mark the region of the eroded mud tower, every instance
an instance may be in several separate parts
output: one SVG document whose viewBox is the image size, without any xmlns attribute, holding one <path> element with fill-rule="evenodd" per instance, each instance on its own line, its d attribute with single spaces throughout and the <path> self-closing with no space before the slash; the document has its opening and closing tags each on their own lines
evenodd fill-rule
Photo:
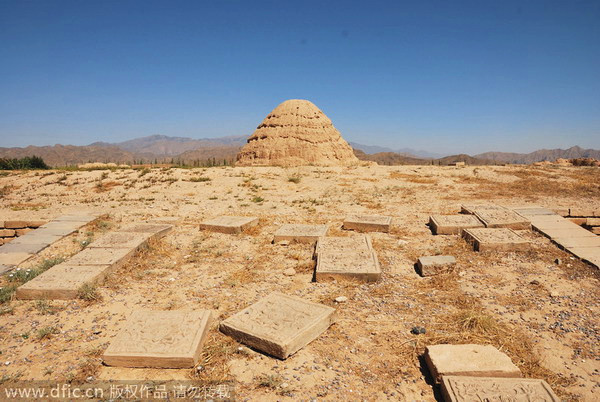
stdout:
<svg viewBox="0 0 600 402">
<path fill-rule="evenodd" d="M 236 166 L 261 166 L 265 165 L 288 166 L 314 165 L 319 166 L 346 166 L 360 163 L 350 145 L 342 138 L 340 133 L 333 125 L 331 121 L 318 107 L 308 100 L 293 99 L 285 101 L 275 108 L 262 122 L 248 139 L 246 144 L 237 155 Z"/>
</svg>

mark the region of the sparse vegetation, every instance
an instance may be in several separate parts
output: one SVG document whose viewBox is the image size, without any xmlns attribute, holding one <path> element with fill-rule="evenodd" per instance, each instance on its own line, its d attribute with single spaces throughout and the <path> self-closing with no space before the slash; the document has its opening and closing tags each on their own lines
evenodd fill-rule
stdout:
<svg viewBox="0 0 600 402">
<path fill-rule="evenodd" d="M 41 157 L 35 156 L 30 157 L 25 157 L 17 159 L 17 158 L 14 159 L 0 158 L 0 170 L 46 170 L 50 168 L 44 161 Z"/>
</svg>

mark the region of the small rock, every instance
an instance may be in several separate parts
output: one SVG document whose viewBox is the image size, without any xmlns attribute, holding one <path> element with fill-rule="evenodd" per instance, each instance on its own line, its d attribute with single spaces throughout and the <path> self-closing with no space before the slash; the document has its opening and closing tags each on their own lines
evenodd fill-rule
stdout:
<svg viewBox="0 0 600 402">
<path fill-rule="evenodd" d="M 411 329 L 411 333 L 417 335 L 421 334 L 425 334 L 426 333 L 426 329 L 425 328 L 416 326 Z"/>
<path fill-rule="evenodd" d="M 336 298 L 335 297 L 335 301 L 338 303 L 342 303 L 347 301 L 349 299 L 345 296 L 340 296 Z"/>
<path fill-rule="evenodd" d="M 550 291 L 550 297 L 554 298 L 558 298 L 560 296 L 559 293 L 558 293 L 554 291 Z"/>
<path fill-rule="evenodd" d="M 399 241 L 398 239 L 398 244 L 402 246 L 405 245 L 407 245 L 409 242 L 405 240 L 400 239 Z"/>
<path fill-rule="evenodd" d="M 292 276 L 296 274 L 296 272 L 294 268 L 289 268 L 283 271 L 284 276 L 285 275 L 288 276 Z"/>
<path fill-rule="evenodd" d="M 283 389 L 287 388 L 289 385 L 289 384 L 285 382 L 283 383 L 279 386 Z"/>
<path fill-rule="evenodd" d="M 277 243 L 280 245 L 283 246 L 289 246 L 290 242 L 291 241 L 285 240 L 283 240 Z"/>
<path fill-rule="evenodd" d="M 556 260 L 554 261 L 556 265 L 560 265 L 562 262 L 560 258 L 556 258 L 558 259 L 554 259 Z"/>
<path fill-rule="evenodd" d="M 538 285 L 541 283 L 537 280 L 533 280 L 529 283 L 532 285 Z"/>
</svg>

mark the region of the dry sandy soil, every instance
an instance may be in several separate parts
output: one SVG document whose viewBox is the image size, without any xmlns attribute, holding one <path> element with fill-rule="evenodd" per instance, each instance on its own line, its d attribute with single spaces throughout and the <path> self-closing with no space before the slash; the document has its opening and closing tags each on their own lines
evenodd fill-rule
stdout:
<svg viewBox="0 0 600 402">
<path fill-rule="evenodd" d="M 507 206 L 538 205 L 555 209 L 587 205 L 600 211 L 600 168 L 539 167 L 401 167 L 365 166 L 354 168 L 269 168 L 151 169 L 139 170 L 16 172 L 0 177 L 0 219 L 50 219 L 65 213 L 84 210 L 105 211 L 108 217 L 52 245 L 24 267 L 32 267 L 49 258 L 70 256 L 102 234 L 127 223 L 170 217 L 178 218 L 174 231 L 136 256 L 98 288 L 98 299 L 42 302 L 10 300 L 0 306 L 0 382 L 32 379 L 62 381 L 192 379 L 207 383 L 234 383 L 239 400 L 435 400 L 441 398 L 420 358 L 426 345 L 438 343 L 490 343 L 509 355 L 527 377 L 544 378 L 563 400 L 600 400 L 600 291 L 598 270 L 561 251 L 546 238 L 529 230 L 521 233 L 533 243 L 527 252 L 477 253 L 457 236 L 433 236 L 426 224 L 431 213 L 456 214 L 462 202 L 491 202 Z M 165 309 L 213 309 L 216 317 L 197 368 L 184 370 L 130 369 L 103 366 L 99 357 L 134 308 Z M 217 322 L 276 290 L 336 307 L 340 319 L 316 340 L 283 362 L 248 349 L 217 331 Z M 312 246 L 271 244 L 273 232 L 283 223 L 329 223 L 329 236 L 353 235 L 340 229 L 345 215 L 358 213 L 393 215 L 393 231 L 371 235 L 384 273 L 379 283 L 365 284 L 348 281 L 312 283 Z M 220 214 L 260 216 L 259 228 L 239 236 L 199 232 L 198 223 Z M 420 278 L 412 267 L 419 255 L 452 254 L 459 260 L 455 272 L 432 278 Z M 426 327 L 426 334 L 412 335 L 413 326 Z M 287 268 L 295 268 L 297 275 L 282 275 Z M 348 302 L 335 303 L 337 296 L 347 296 Z"/>
</svg>

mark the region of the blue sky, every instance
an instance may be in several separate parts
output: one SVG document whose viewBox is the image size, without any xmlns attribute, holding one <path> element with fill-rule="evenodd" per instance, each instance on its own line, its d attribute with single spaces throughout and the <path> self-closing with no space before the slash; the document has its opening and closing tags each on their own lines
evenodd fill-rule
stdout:
<svg viewBox="0 0 600 402">
<path fill-rule="evenodd" d="M 310 99 L 329 116 L 346 140 L 395 148 L 408 147 L 443 153 L 477 153 L 491 150 L 525 152 L 541 148 L 577 146 L 600 149 L 600 1 L 463 1 L 449 2 L 253 1 L 0 1 L 0 146 L 50 145 L 55 143 L 82 145 L 98 141 L 114 142 L 155 134 L 200 138 L 251 134 L 263 118 L 279 103 L 290 98 Z"/>
</svg>

